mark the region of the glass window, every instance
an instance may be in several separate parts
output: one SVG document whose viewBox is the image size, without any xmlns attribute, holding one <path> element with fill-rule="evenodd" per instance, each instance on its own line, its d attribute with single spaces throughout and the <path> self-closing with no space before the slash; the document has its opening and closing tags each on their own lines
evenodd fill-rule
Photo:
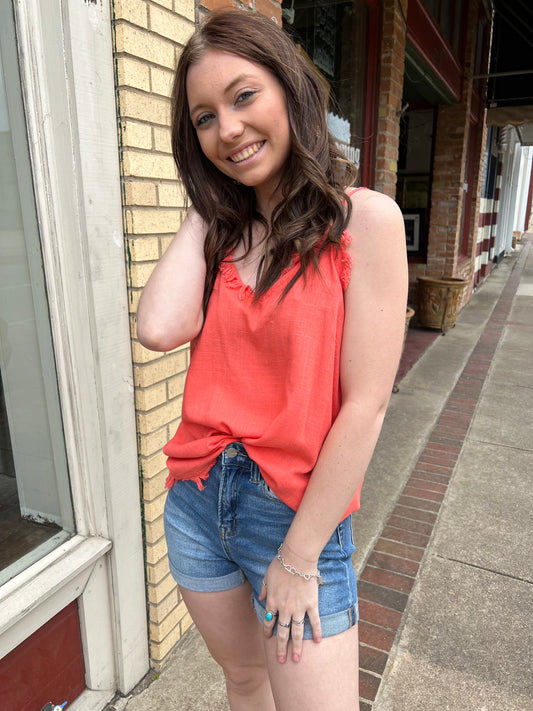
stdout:
<svg viewBox="0 0 533 711">
<path fill-rule="evenodd" d="M 53 351 L 45 279 L 42 262 L 22 99 L 15 43 L 15 31 L 12 12 L 6 12 L 4 3 L 0 19 L 0 204 L 0 557 L 0 585 L 44 555 L 73 533 L 74 524 Z"/>
<path fill-rule="evenodd" d="M 328 114 L 328 125 L 340 148 L 359 169 L 364 136 L 364 108 L 365 104 L 368 8 L 364 0 L 355 0 L 351 2 L 307 2 L 303 0 L 294 0 L 291 7 L 283 7 L 283 26 L 322 73 L 331 90 L 331 102 Z"/>
<path fill-rule="evenodd" d="M 456 57 L 459 57 L 461 20 L 462 0 L 423 0 L 424 6 L 431 14 L 439 26 L 440 31 L 442 35 L 448 42 L 452 48 Z"/>
<path fill-rule="evenodd" d="M 461 29 L 462 11 L 462 7 L 461 0 L 455 0 L 454 4 L 453 21 L 453 29 L 452 44 L 455 55 L 459 58 L 460 50 Z"/>
<path fill-rule="evenodd" d="M 439 18 L 439 4 L 438 0 L 424 0 L 423 4 L 424 4 L 427 9 L 433 16 L 437 21 Z"/>
<path fill-rule="evenodd" d="M 413 109 L 403 115 L 400 122 L 400 138 L 398 168 L 398 177 L 396 199 L 404 215 L 406 222 L 407 248 L 410 257 L 418 261 L 425 260 L 427 249 L 427 237 L 429 222 L 434 127 L 435 121 L 435 108 Z M 414 226 L 416 220 L 416 239 L 408 230 Z"/>
<path fill-rule="evenodd" d="M 452 4 L 451 0 L 441 0 L 440 15 L 440 28 L 443 35 L 448 41 L 452 45 Z"/>
</svg>

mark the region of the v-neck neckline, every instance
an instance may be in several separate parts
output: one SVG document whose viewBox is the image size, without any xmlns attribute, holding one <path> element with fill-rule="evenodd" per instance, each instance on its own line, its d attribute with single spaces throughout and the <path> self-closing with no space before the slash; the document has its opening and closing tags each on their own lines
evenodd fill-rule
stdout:
<svg viewBox="0 0 533 711">
<path fill-rule="evenodd" d="M 242 296 L 247 295 L 254 297 L 255 292 L 255 288 L 248 284 L 243 280 L 235 262 L 231 257 L 231 253 L 221 262 L 220 269 L 225 283 L 232 288 L 240 291 Z M 278 280 L 272 286 L 269 291 L 277 286 L 281 281 L 299 262 L 299 255 L 294 254 L 289 265 L 283 269 Z"/>
</svg>

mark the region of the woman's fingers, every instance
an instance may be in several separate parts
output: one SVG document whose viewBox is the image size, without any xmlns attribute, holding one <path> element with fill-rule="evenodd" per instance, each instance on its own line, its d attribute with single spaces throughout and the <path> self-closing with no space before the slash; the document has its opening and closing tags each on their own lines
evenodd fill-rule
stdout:
<svg viewBox="0 0 533 711">
<path fill-rule="evenodd" d="M 287 658 L 287 653 L 291 629 L 292 624 L 290 616 L 285 619 L 280 615 L 278 620 L 276 638 L 277 636 L 276 651 L 277 659 L 279 663 L 284 663 Z"/>
<path fill-rule="evenodd" d="M 293 617 L 291 623 L 291 636 L 292 640 L 291 657 L 293 662 L 299 662 L 301 657 L 303 645 L 303 636 L 305 621 L 305 613 L 301 618 Z"/>
<path fill-rule="evenodd" d="M 278 618 L 278 614 L 276 610 L 271 609 L 267 606 L 266 610 L 264 615 L 263 624 L 264 633 L 266 637 L 272 637 L 274 627 Z"/>
<path fill-rule="evenodd" d="M 314 608 L 308 612 L 309 619 L 313 633 L 313 640 L 318 644 L 322 639 L 321 624 L 318 609 Z"/>
</svg>

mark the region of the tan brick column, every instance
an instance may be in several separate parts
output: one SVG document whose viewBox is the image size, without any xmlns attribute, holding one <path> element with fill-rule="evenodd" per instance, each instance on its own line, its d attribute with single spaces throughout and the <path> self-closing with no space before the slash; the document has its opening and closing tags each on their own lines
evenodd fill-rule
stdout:
<svg viewBox="0 0 533 711">
<path fill-rule="evenodd" d="M 192 622 L 168 569 L 162 514 L 166 494 L 164 486 L 167 473 L 162 447 L 175 431 L 180 415 L 185 374 L 188 363 L 188 347 L 168 354 L 153 353 L 143 348 L 136 339 L 136 309 L 141 290 L 156 263 L 165 250 L 184 217 L 184 199 L 176 173 L 170 145 L 170 95 L 173 73 L 180 49 L 195 28 L 195 0 L 116 0 L 112 3 L 118 116 L 123 193 L 123 205 L 135 387 L 141 498 L 143 508 L 151 659 L 157 668 Z"/>
</svg>

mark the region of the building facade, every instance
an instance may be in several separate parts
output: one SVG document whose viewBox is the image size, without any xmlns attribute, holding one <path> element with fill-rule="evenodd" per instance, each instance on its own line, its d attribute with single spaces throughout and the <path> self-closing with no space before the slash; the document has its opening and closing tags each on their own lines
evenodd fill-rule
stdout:
<svg viewBox="0 0 533 711">
<path fill-rule="evenodd" d="M 163 532 L 166 468 L 163 447 L 178 426 L 189 355 L 188 346 L 166 354 L 148 352 L 137 340 L 135 314 L 142 287 L 185 216 L 185 200 L 170 148 L 170 93 L 174 68 L 182 46 L 206 13 L 229 4 L 224 0 L 0 0 L 1 56 L 0 159 L 0 505 L 3 516 L 0 582 L 0 689 L 8 709 L 34 711 L 50 700 L 80 710 L 101 708 L 117 692 L 128 693 L 152 667 L 162 667 L 192 622 L 169 571 Z M 405 215 L 411 286 L 410 299 L 416 310 L 417 276 L 453 276 L 468 280 L 467 298 L 511 245 L 512 234 L 531 212 L 531 152 L 524 151 L 511 130 L 486 127 L 485 100 L 493 9 L 488 0 L 454 1 L 426 0 L 353 0 L 346 2 L 251 0 L 237 4 L 240 10 L 260 12 L 284 26 L 328 82 L 333 100 L 327 119 L 339 146 L 359 168 L 360 183 L 394 197 Z M 519 205 L 508 191 L 504 217 L 501 184 L 510 165 L 523 187 Z"/>
</svg>

